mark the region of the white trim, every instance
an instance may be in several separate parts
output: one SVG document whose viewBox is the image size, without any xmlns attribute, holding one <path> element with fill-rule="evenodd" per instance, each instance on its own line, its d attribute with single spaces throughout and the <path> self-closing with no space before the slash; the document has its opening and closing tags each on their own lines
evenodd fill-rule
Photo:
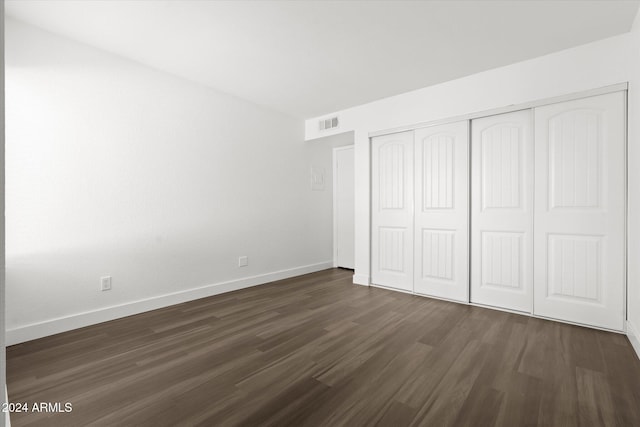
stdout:
<svg viewBox="0 0 640 427">
<path fill-rule="evenodd" d="M 469 301 L 459 300 L 442 297 L 431 295 L 413 291 L 412 294 L 419 297 L 424 297 L 432 299 L 459 304 L 466 305 L 470 305 Z"/>
<path fill-rule="evenodd" d="M 531 318 L 544 320 L 561 323 L 620 334 L 625 334 L 625 331 L 605 328 L 552 318 L 537 315 L 530 313 L 494 306 L 475 303 L 470 303 L 449 299 L 443 298 L 417 293 L 413 291 L 400 289 L 374 284 L 368 286 L 396 292 L 399 292 L 424 298 L 434 299 L 447 302 L 498 311 L 524 316 Z M 640 336 L 633 327 L 631 323 L 627 321 L 626 329 L 626 333 L 640 359 Z"/>
<path fill-rule="evenodd" d="M 609 332 L 620 334 L 624 334 L 626 332 L 623 330 L 611 329 L 602 327 L 574 322 L 550 317 L 542 316 L 522 311 L 513 310 L 505 308 L 475 303 L 470 303 L 470 305 L 493 310 L 506 312 L 543 320 L 567 324 L 586 328 L 599 330 Z"/>
<path fill-rule="evenodd" d="M 5 413 L 5 427 L 10 427 L 11 425 L 10 416 L 10 412 L 8 411 L 6 412 Z M 7 388 L 5 383 L 4 392 L 4 401 L 2 402 L 9 402 L 8 393 Z"/>
<path fill-rule="evenodd" d="M 626 333 L 628 338 L 632 345 L 639 359 L 640 359 L 640 334 L 631 321 L 627 321 L 626 325 L 627 329 Z"/>
<path fill-rule="evenodd" d="M 474 119 L 528 109 L 546 105 L 606 94 L 616 92 L 628 90 L 629 83 L 625 82 L 599 88 L 536 100 L 519 104 L 514 104 L 502 107 L 436 120 L 398 127 L 369 132 L 369 138 L 385 135 L 407 131 L 448 123 Z"/>
<path fill-rule="evenodd" d="M 336 199 L 337 183 L 337 163 L 336 148 L 333 148 L 332 153 L 332 177 L 333 181 L 332 190 L 332 212 L 333 240 L 332 244 L 333 248 L 333 266 L 334 268 L 338 267 L 337 260 L 337 221 L 337 203 Z"/>
<path fill-rule="evenodd" d="M 369 286 L 386 290 L 403 293 L 411 295 L 417 295 L 413 290 L 403 289 L 390 287 L 388 286 L 380 285 L 371 283 Z"/>
<path fill-rule="evenodd" d="M 629 94 L 628 90 L 624 92 L 624 111 L 623 115 L 624 125 L 624 226 L 624 234 L 623 238 L 624 242 L 624 253 L 623 266 L 624 274 L 623 279 L 624 283 L 623 298 L 623 330 L 628 331 L 628 318 L 629 310 L 628 303 L 629 281 L 629 223 L 630 212 L 629 193 L 629 122 L 628 115 L 629 111 L 628 104 Z"/>
<path fill-rule="evenodd" d="M 354 274 L 353 277 L 353 283 L 359 285 L 366 286 L 370 286 L 370 277 L 366 275 L 358 274 Z"/>
<path fill-rule="evenodd" d="M 339 151 L 351 149 L 355 152 L 353 144 L 345 146 L 335 147 L 332 150 L 332 166 L 333 192 L 332 196 L 333 214 L 333 268 L 338 267 L 338 263 L 337 242 L 338 235 L 337 224 L 337 203 L 336 199 L 337 189 L 337 159 L 336 152 Z"/>
<path fill-rule="evenodd" d="M 523 311 L 514 310 L 512 309 L 495 306 L 477 303 L 473 302 L 469 302 L 469 304 L 468 305 L 480 308 L 483 308 L 497 311 L 506 312 L 511 314 L 515 314 L 530 317 L 537 317 L 531 313 Z"/>
<path fill-rule="evenodd" d="M 325 262 L 297 267 L 254 276 L 247 277 L 185 290 L 86 312 L 78 313 L 58 318 L 6 330 L 6 341 L 8 346 L 39 338 L 95 324 L 178 304 L 185 302 L 258 285 L 331 268 L 332 261 Z"/>
</svg>

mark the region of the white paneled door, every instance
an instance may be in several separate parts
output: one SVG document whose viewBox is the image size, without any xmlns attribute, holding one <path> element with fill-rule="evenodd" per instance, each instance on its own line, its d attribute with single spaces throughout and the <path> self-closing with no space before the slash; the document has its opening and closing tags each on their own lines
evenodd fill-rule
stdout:
<svg viewBox="0 0 640 427">
<path fill-rule="evenodd" d="M 411 131 L 372 138 L 372 283 L 409 291 L 413 290 L 413 194 L 414 184 L 413 161 L 414 133 Z"/>
<path fill-rule="evenodd" d="M 472 182 L 471 221 L 471 302 L 530 313 L 532 309 L 533 277 L 533 166 L 534 148 L 531 123 L 531 109 L 472 120 L 471 165 Z"/>
<path fill-rule="evenodd" d="M 469 237 L 468 233 L 469 209 L 469 136 L 468 121 L 464 121 L 415 130 L 415 224 L 414 289 L 417 293 L 468 302 L 469 276 Z"/>
<path fill-rule="evenodd" d="M 624 313 L 625 253 L 624 231 L 625 217 L 625 96 L 623 92 L 609 94 L 535 108 L 536 191 L 535 198 L 535 314 L 542 316 L 623 331 Z"/>
</svg>

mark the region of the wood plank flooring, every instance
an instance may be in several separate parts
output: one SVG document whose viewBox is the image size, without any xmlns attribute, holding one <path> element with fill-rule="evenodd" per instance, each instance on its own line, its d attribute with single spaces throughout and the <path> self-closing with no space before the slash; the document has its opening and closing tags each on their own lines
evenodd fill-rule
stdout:
<svg viewBox="0 0 640 427">
<path fill-rule="evenodd" d="M 174 306 L 13 346 L 7 349 L 8 390 L 11 402 L 72 402 L 73 410 L 68 413 L 13 413 L 12 426 L 223 426 L 232 425 L 255 426 L 363 426 L 640 426 L 640 363 L 625 336 L 517 315 L 351 284 L 352 271 L 333 269 Z"/>
</svg>

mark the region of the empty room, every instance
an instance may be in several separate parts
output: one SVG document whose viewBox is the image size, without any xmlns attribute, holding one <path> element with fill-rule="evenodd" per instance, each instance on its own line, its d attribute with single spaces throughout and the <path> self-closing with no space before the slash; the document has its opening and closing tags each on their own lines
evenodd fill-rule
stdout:
<svg viewBox="0 0 640 427">
<path fill-rule="evenodd" d="M 2 0 L 1 168 L 0 281 L 0 427 L 5 426 L 640 426 L 640 1 L 488 1 Z"/>
</svg>

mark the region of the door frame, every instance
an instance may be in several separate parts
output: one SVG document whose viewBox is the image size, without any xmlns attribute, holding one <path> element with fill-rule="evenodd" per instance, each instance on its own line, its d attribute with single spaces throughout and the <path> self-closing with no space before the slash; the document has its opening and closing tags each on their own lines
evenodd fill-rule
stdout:
<svg viewBox="0 0 640 427">
<path fill-rule="evenodd" d="M 368 132 L 369 142 L 370 144 L 373 137 L 397 133 L 448 123 L 469 120 L 522 110 L 558 103 L 621 91 L 627 92 L 629 88 L 629 82 L 624 82 L 597 88 L 551 97 L 538 99 L 533 101 L 517 104 L 513 104 L 508 106 L 480 111 L 441 119 L 417 123 L 409 125 Z"/>
<path fill-rule="evenodd" d="M 338 247 L 337 242 L 338 236 L 337 213 L 337 152 L 339 151 L 354 150 L 354 161 L 355 159 L 355 144 L 348 145 L 332 148 L 332 178 L 333 182 L 332 187 L 332 206 L 333 238 L 333 266 L 334 268 L 338 267 L 337 259 L 338 257 Z M 354 177 L 355 175 L 355 163 L 354 165 Z M 354 227 L 355 225 L 355 217 L 354 219 Z"/>
</svg>

